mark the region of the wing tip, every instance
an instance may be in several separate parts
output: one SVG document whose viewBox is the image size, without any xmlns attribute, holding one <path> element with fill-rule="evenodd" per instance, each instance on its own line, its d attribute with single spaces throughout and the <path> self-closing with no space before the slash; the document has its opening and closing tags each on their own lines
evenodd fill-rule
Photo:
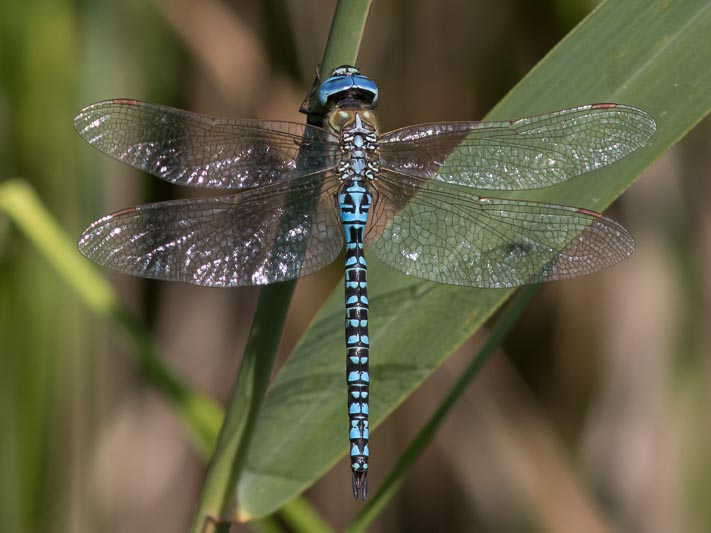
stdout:
<svg viewBox="0 0 711 533">
<path fill-rule="evenodd" d="M 594 110 L 603 109 L 616 109 L 623 110 L 628 113 L 636 115 L 641 119 L 637 121 L 639 127 L 644 128 L 644 138 L 643 142 L 645 143 L 655 134 L 657 127 L 656 121 L 646 110 L 632 105 L 606 102 L 602 103 L 597 103 L 589 105 L 589 109 Z"/>
<path fill-rule="evenodd" d="M 129 98 L 115 98 L 111 99 L 101 100 L 82 107 L 74 117 L 73 122 L 74 128 L 81 134 L 85 128 L 88 119 L 90 119 L 90 123 L 97 119 L 96 113 L 104 108 L 117 105 L 122 106 L 133 106 L 135 107 L 143 105 L 141 101 Z"/>
</svg>

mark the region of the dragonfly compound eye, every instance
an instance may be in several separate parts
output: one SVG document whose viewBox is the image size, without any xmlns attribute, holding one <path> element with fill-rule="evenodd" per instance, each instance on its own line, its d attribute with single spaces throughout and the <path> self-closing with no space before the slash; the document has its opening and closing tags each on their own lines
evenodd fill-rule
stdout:
<svg viewBox="0 0 711 533">
<path fill-rule="evenodd" d="M 362 75 L 353 67 L 344 66 L 335 70 L 332 76 L 326 79 L 321 85 L 318 91 L 318 100 L 320 105 L 327 108 L 331 108 L 335 106 L 340 102 L 344 100 L 357 100 L 360 105 L 373 108 L 377 105 L 378 95 L 378 88 L 374 81 L 367 77 Z"/>
</svg>

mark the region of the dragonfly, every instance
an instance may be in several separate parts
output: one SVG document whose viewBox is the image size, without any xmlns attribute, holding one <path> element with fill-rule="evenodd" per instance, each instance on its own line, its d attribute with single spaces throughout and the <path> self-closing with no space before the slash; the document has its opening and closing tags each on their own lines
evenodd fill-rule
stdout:
<svg viewBox="0 0 711 533">
<path fill-rule="evenodd" d="M 622 225 L 589 209 L 479 195 L 486 190 L 513 191 L 549 187 L 613 163 L 646 145 L 656 127 L 651 115 L 635 107 L 611 103 L 590 104 L 517 120 L 494 122 L 443 122 L 414 125 L 381 134 L 375 114 L 379 93 L 376 83 L 353 66 L 342 66 L 314 88 L 315 107 L 323 109 L 322 127 L 292 122 L 217 118 L 128 99 L 112 99 L 87 106 L 74 119 L 74 127 L 89 144 L 115 159 L 177 185 L 224 191 L 215 195 L 149 204 L 118 211 L 93 222 L 83 233 L 77 246 L 82 254 L 99 264 L 125 274 L 216 287 L 274 284 L 314 273 L 334 262 L 345 248 L 346 367 L 349 444 L 354 498 L 366 500 L 369 451 L 368 411 L 370 386 L 366 249 L 382 262 L 407 275 L 441 283 L 484 288 L 507 288 L 594 273 L 627 258 L 634 250 L 634 239 Z"/>
</svg>

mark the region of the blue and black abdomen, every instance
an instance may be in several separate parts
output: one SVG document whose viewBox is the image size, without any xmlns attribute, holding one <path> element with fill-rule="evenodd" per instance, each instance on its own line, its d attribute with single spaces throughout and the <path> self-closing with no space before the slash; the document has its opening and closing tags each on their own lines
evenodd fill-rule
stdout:
<svg viewBox="0 0 711 533">
<path fill-rule="evenodd" d="M 346 339 L 347 359 L 346 370 L 348 394 L 349 431 L 351 467 L 353 474 L 353 489 L 355 497 L 365 499 L 367 489 L 368 449 L 369 342 L 368 328 L 367 268 L 363 250 L 364 234 L 371 202 L 371 195 L 365 188 L 361 180 L 351 178 L 346 181 L 339 197 L 339 205 L 346 243 L 346 260 L 345 265 Z"/>
</svg>

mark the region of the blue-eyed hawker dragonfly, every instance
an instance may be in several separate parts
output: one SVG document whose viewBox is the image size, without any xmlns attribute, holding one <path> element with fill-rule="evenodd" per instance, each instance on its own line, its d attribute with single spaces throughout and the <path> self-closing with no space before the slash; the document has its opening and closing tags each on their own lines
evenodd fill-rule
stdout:
<svg viewBox="0 0 711 533">
<path fill-rule="evenodd" d="M 610 164 L 645 145 L 656 129 L 653 119 L 641 109 L 612 103 L 585 105 L 548 114 L 504 122 L 447 122 L 415 125 L 380 134 L 373 110 L 379 101 L 376 83 L 347 65 L 334 71 L 316 90 L 315 97 L 324 114 L 323 128 L 292 122 L 216 118 L 132 100 L 119 99 L 100 102 L 84 108 L 74 119 L 75 128 L 87 142 L 113 158 L 178 185 L 228 191 L 220 195 L 156 203 L 125 209 L 97 220 L 81 236 L 78 249 L 89 259 L 120 272 L 150 278 L 221 287 L 269 284 L 308 275 L 331 264 L 345 248 L 346 363 L 350 452 L 354 497 L 365 499 L 367 490 L 369 370 L 368 305 L 364 247 L 385 264 L 406 274 L 441 283 L 487 288 L 506 288 L 588 274 L 613 265 L 633 253 L 634 240 L 623 226 L 593 211 L 582 208 L 481 196 L 479 190 L 523 190 L 551 186 Z"/>
</svg>

